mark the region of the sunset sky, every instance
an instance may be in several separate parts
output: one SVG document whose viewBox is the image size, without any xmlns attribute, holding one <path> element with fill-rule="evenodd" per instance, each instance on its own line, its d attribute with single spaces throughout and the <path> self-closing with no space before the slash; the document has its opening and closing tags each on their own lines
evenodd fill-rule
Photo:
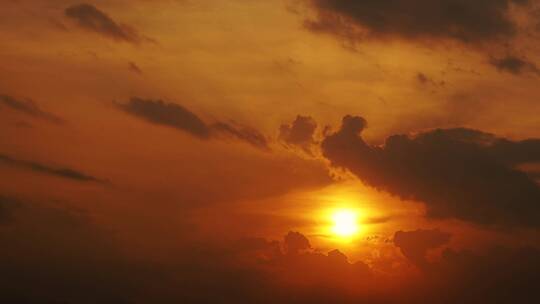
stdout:
<svg viewBox="0 0 540 304">
<path fill-rule="evenodd" d="M 0 0 L 0 303 L 434 303 L 540 303 L 537 286 L 540 281 L 540 1 L 530 0 L 97 0 L 85 2 L 66 0 Z"/>
</svg>

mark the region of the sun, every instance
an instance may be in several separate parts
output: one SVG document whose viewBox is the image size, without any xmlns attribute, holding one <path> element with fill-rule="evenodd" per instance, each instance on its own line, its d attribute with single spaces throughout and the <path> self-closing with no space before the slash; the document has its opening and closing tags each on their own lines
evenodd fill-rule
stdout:
<svg viewBox="0 0 540 304">
<path fill-rule="evenodd" d="M 359 231 L 358 218 L 358 214 L 353 210 L 343 209 L 345 210 L 341 210 L 335 211 L 332 215 L 332 219 L 333 225 L 331 231 L 336 235 L 340 237 L 351 237 L 355 235 Z"/>
</svg>

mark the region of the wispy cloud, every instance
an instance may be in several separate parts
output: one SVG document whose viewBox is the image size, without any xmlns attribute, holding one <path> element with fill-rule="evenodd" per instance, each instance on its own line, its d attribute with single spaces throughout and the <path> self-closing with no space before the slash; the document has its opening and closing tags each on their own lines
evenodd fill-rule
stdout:
<svg viewBox="0 0 540 304">
<path fill-rule="evenodd" d="M 69 7 L 65 9 L 65 15 L 75 21 L 80 27 L 90 31 L 92 31 L 117 41 L 122 41 L 137 44 L 146 39 L 134 29 L 127 25 L 118 23 L 107 14 L 94 6 L 89 4 L 77 4 Z"/>
<path fill-rule="evenodd" d="M 33 101 L 29 100 L 25 101 L 19 100 L 13 97 L 8 95 L 4 95 L 0 94 L 0 104 L 8 107 L 14 110 L 28 115 L 36 118 L 48 121 L 53 123 L 60 124 L 66 123 L 63 119 L 55 115 L 45 111 L 39 108 Z"/>
<path fill-rule="evenodd" d="M 69 168 L 56 168 L 46 165 L 37 162 L 17 159 L 4 154 L 0 154 L 0 162 L 4 162 L 4 163 L 24 169 L 29 170 L 36 172 L 77 181 L 83 182 L 87 182 L 108 183 L 107 181 L 87 174 L 80 171 Z"/>
</svg>

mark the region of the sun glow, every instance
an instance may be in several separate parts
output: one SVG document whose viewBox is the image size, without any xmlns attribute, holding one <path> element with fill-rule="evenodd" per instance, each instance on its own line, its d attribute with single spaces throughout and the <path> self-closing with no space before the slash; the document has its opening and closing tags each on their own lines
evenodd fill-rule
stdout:
<svg viewBox="0 0 540 304">
<path fill-rule="evenodd" d="M 333 224 L 332 229 L 331 229 L 334 234 L 340 237 L 345 237 L 345 238 L 354 236 L 359 231 L 358 218 L 357 213 L 353 210 L 343 209 L 345 210 L 340 210 L 336 211 L 332 214 L 332 218 Z"/>
</svg>

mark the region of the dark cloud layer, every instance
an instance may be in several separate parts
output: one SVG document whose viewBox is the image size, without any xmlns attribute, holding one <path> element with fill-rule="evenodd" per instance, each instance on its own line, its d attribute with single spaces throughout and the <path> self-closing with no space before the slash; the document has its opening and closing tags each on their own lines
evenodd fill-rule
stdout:
<svg viewBox="0 0 540 304">
<path fill-rule="evenodd" d="M 0 268 L 3 274 L 0 279 L 0 303 L 166 303 L 386 303 L 476 303 L 536 303 L 539 297 L 536 288 L 540 273 L 540 253 L 535 249 L 497 249 L 481 254 L 445 249 L 440 259 L 424 264 L 421 278 L 380 276 L 363 262 L 349 263 L 347 256 L 337 250 L 322 253 L 310 248 L 308 239 L 300 233 L 290 232 L 282 242 L 256 238 L 245 238 L 219 245 L 178 239 L 182 248 L 158 262 L 139 257 L 136 250 L 121 250 L 117 240 L 96 224 L 88 214 L 60 206 L 46 206 L 39 202 L 26 203 L 18 201 L 18 207 L 12 211 L 12 220 L 5 226 L 0 226 Z M 408 232 L 398 232 L 396 243 L 414 261 L 427 250 L 438 246 L 446 241 L 446 235 L 435 230 L 420 230 Z M 0 198 L 0 209 L 5 200 Z"/>
<path fill-rule="evenodd" d="M 426 270 L 426 279 L 431 299 L 444 299 L 442 303 L 536 303 L 540 301 L 540 295 L 537 291 L 537 283 L 540 279 L 540 251 L 536 248 L 527 247 L 521 248 L 510 248 L 498 247 L 476 254 L 466 250 L 458 251 L 451 249 L 444 250 L 441 260 L 429 266 Z"/>
<path fill-rule="evenodd" d="M 540 161 L 540 140 L 536 139 L 515 142 L 471 129 L 438 129 L 417 134 L 413 137 L 402 135 L 395 135 L 388 138 L 383 146 L 370 146 L 359 136 L 366 126 L 366 121 L 360 117 L 346 116 L 339 131 L 326 137 L 322 144 L 323 155 L 336 166 L 347 168 L 367 184 L 405 199 L 417 200 L 426 203 L 427 215 L 434 218 L 455 218 L 476 223 L 503 227 L 507 226 L 540 227 L 540 187 L 532 178 L 514 167 L 520 164 Z"/>
<path fill-rule="evenodd" d="M 540 278 L 540 251 L 536 248 L 529 247 L 519 248 L 511 248 L 497 247 L 474 253 L 468 250 L 459 251 L 449 248 L 443 250 L 441 256 L 433 261 L 428 261 L 426 255 L 429 250 L 440 247 L 448 242 L 450 235 L 438 230 L 415 230 L 417 231 L 396 232 L 394 242 L 408 260 L 419 268 L 423 274 L 421 281 L 416 284 L 410 298 L 403 297 L 399 303 L 523 303 L 537 303 L 540 299 L 540 295 L 536 292 L 537 283 Z"/>
<path fill-rule="evenodd" d="M 0 95 L 0 105 L 2 105 L 11 108 L 11 109 L 25 114 L 30 116 L 34 118 L 45 120 L 53 123 L 60 124 L 64 123 L 64 120 L 55 115 L 42 110 L 31 100 L 23 101 L 17 99 L 8 95 Z"/>
<path fill-rule="evenodd" d="M 151 123 L 170 127 L 184 131 L 200 139 L 208 139 L 220 136 L 228 136 L 247 143 L 256 147 L 264 149 L 268 148 L 266 137 L 254 129 L 235 123 L 216 122 L 212 124 L 208 124 L 191 111 L 180 105 L 172 103 L 168 103 L 161 100 L 144 99 L 133 96 L 127 104 L 118 104 L 117 106 L 128 113 L 143 119 Z"/>
<path fill-rule="evenodd" d="M 469 43 L 475 43 L 511 37 L 516 33 L 516 24 L 507 16 L 510 4 L 525 4 L 529 0 L 480 0 L 476 1 L 460 0 L 417 0 L 413 1 L 403 0 L 392 1 L 362 0 L 355 1 L 343 0 L 306 0 L 316 9 L 317 19 L 306 21 L 307 27 L 314 31 L 327 32 L 353 39 L 368 37 L 372 38 L 391 37 L 399 37 L 408 39 L 425 38 L 434 38 L 453 39 Z"/>
<path fill-rule="evenodd" d="M 1 162 L 24 169 L 33 171 L 39 173 L 55 176 L 76 181 L 85 182 L 90 182 L 107 183 L 104 180 L 94 177 L 73 169 L 67 168 L 54 168 L 46 165 L 31 161 L 16 159 L 6 155 L 0 153 L 0 162 Z"/>
<path fill-rule="evenodd" d="M 132 28 L 126 25 L 117 23 L 108 15 L 94 6 L 89 4 L 77 4 L 69 7 L 65 9 L 65 15 L 73 20 L 75 20 L 79 26 L 87 30 L 95 32 L 118 41 L 123 41 L 131 43 L 140 43 L 143 39 L 139 33 Z"/>
<path fill-rule="evenodd" d="M 516 75 L 520 75 L 526 73 L 532 73 L 540 76 L 540 69 L 533 63 L 521 58 L 514 56 L 507 56 L 502 58 L 492 58 L 490 63 L 500 71 L 503 72 L 507 72 Z"/>
<path fill-rule="evenodd" d="M 113 240 L 106 231 L 96 226 L 86 213 L 63 206 L 50 206 L 36 201 L 28 202 L 0 196 L 0 211 L 7 203 L 16 202 L 17 206 L 10 211 L 10 221 L 4 225 L 0 225 L 0 269 L 2 273 L 0 280 L 0 303 L 23 303 L 27 304 L 42 303 L 129 303 L 136 292 L 136 286 L 142 285 L 145 273 L 145 265 L 133 263 L 121 255 Z"/>
<path fill-rule="evenodd" d="M 0 267 L 2 271 L 0 293 L 0 303 L 71 303 L 75 304 L 92 303 L 280 303 L 328 303 L 347 297 L 343 292 L 342 282 L 354 282 L 354 286 L 363 286 L 372 277 L 368 266 L 361 262 L 349 263 L 345 255 L 336 250 L 326 254 L 310 251 L 299 253 L 282 252 L 280 242 L 256 238 L 245 238 L 222 246 L 208 243 L 182 240 L 181 249 L 158 263 L 136 256 L 137 250 L 123 251 L 112 236 L 96 224 L 88 214 L 61 206 L 49 206 L 39 202 L 21 202 L 13 214 L 13 220 L 5 227 L 0 226 Z M 325 286 L 322 290 L 314 286 Z M 0 200 L 0 208 L 4 201 Z"/>
<path fill-rule="evenodd" d="M 282 241 L 269 240 L 261 238 L 246 238 L 215 244 L 200 239 L 196 242 L 187 238 L 176 239 L 180 246 L 158 262 L 139 254 L 136 244 L 121 242 L 109 231 L 98 225 L 88 213 L 60 204 L 51 204 L 41 201 L 30 202 L 0 195 L 0 219 L 10 218 L 0 221 L 0 271 L 0 303 L 126 303 L 380 303 L 476 303 L 535 303 L 540 299 L 536 291 L 540 273 L 540 252 L 533 248 L 510 249 L 498 248 L 475 254 L 468 251 L 444 250 L 441 256 L 431 261 L 426 260 L 426 251 L 439 247 L 448 241 L 449 235 L 438 230 L 399 231 L 395 233 L 394 243 L 412 263 L 421 267 L 421 276 L 409 277 L 380 275 L 364 262 L 349 262 L 348 257 L 336 249 L 323 253 L 312 247 L 305 236 L 297 232 L 289 232 Z"/>
</svg>

